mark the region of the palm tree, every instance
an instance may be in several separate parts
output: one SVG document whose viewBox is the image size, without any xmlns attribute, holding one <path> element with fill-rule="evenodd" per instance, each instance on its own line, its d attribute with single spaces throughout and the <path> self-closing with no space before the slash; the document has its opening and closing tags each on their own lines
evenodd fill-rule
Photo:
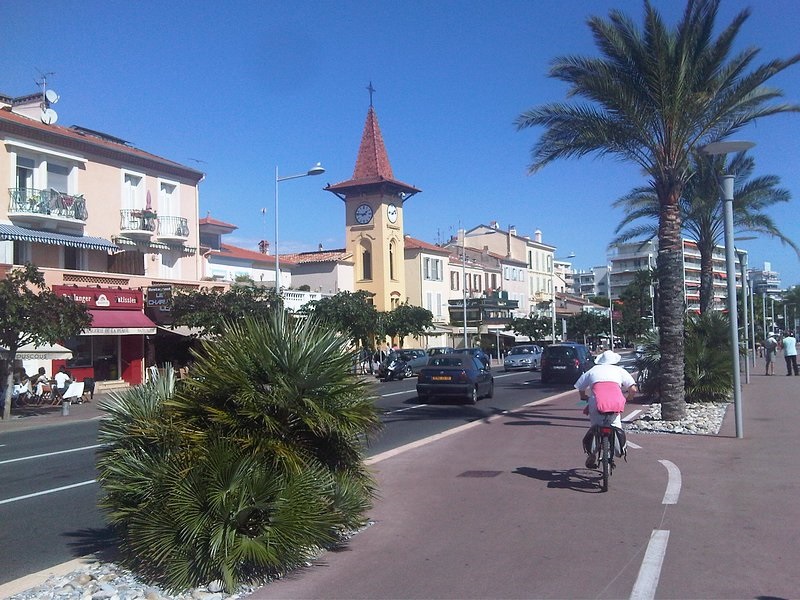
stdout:
<svg viewBox="0 0 800 600">
<path fill-rule="evenodd" d="M 800 60 L 800 55 L 765 63 L 748 72 L 759 50 L 753 47 L 731 56 L 736 37 L 750 13 L 742 10 L 716 38 L 713 34 L 720 0 L 689 0 L 682 18 L 674 29 L 668 29 L 657 11 L 646 1 L 642 31 L 621 11 L 611 11 L 607 20 L 593 16 L 588 22 L 601 57 L 566 56 L 554 59 L 549 75 L 570 85 L 568 95 L 585 99 L 584 104 L 551 103 L 526 111 L 515 120 L 518 130 L 541 125 L 547 129 L 532 149 L 531 173 L 558 159 L 592 154 L 609 155 L 636 163 L 646 172 L 659 203 L 658 260 L 659 288 L 659 322 L 664 363 L 660 391 L 663 419 L 678 420 L 685 414 L 684 378 L 682 249 L 680 199 L 690 174 L 690 153 L 709 143 L 722 140 L 761 117 L 800 110 L 798 106 L 775 102 L 782 94 L 780 90 L 764 86 L 769 79 Z"/>
<path fill-rule="evenodd" d="M 775 223 L 763 210 L 773 205 L 790 200 L 790 193 L 785 189 L 777 187 L 780 182 L 779 177 L 772 175 L 751 178 L 755 164 L 755 160 L 744 152 L 736 154 L 726 168 L 724 156 L 709 156 L 701 152 L 692 154 L 690 177 L 684 187 L 680 202 L 683 234 L 697 243 L 701 258 L 700 313 L 713 309 L 713 249 L 721 243 L 724 233 L 724 219 L 723 206 L 719 199 L 718 175 L 725 170 L 736 175 L 733 208 L 734 226 L 737 231 L 764 234 L 778 239 L 795 250 L 800 256 L 800 248 L 791 240 L 782 234 Z M 624 208 L 626 215 L 614 231 L 619 235 L 612 241 L 612 245 L 633 240 L 648 241 L 657 237 L 660 208 L 658 199 L 651 187 L 638 187 L 614 203 L 614 208 Z"/>
</svg>

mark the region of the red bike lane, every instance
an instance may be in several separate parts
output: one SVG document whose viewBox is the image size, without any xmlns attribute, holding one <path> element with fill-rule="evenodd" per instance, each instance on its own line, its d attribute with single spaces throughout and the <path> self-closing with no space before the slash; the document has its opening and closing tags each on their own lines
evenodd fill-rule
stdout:
<svg viewBox="0 0 800 600">
<path fill-rule="evenodd" d="M 581 439 L 589 424 L 578 405 L 577 391 L 482 422 L 455 433 L 387 457 L 374 465 L 381 495 L 370 515 L 375 523 L 352 539 L 345 549 L 324 554 L 315 565 L 256 591 L 253 599 L 284 598 L 628 598 L 633 590 L 652 530 L 662 522 L 666 472 L 650 453 L 633 452 L 629 464 L 622 463 L 612 476 L 610 493 L 599 492 L 599 472 L 584 469 Z"/>
</svg>

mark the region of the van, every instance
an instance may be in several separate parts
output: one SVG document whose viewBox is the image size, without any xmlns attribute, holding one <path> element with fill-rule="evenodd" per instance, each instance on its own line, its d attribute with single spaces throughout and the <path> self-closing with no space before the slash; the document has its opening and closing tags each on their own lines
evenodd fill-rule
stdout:
<svg viewBox="0 0 800 600">
<path fill-rule="evenodd" d="M 573 383 L 586 371 L 593 366 L 592 356 L 588 348 L 582 344 L 567 342 L 550 345 L 544 348 L 541 360 L 541 382 L 546 383 L 555 380 Z"/>
</svg>

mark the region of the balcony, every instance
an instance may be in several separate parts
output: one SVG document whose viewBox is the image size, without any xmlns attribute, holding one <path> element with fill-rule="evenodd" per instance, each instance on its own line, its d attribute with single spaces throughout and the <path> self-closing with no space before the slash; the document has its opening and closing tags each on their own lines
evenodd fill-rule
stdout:
<svg viewBox="0 0 800 600">
<path fill-rule="evenodd" d="M 186 218 L 174 216 L 160 216 L 158 219 L 158 238 L 163 241 L 176 241 L 183 242 L 187 240 L 189 236 L 188 220 Z"/>
<path fill-rule="evenodd" d="M 146 209 L 121 209 L 120 232 L 127 237 L 149 240 L 156 230 L 157 220 L 157 215 L 154 211 Z"/>
<path fill-rule="evenodd" d="M 10 202 L 8 212 L 9 219 L 17 225 L 28 226 L 53 230 L 71 230 L 82 229 L 88 218 L 85 198 L 81 195 L 72 195 L 54 190 L 41 190 L 29 188 L 9 188 Z"/>
</svg>

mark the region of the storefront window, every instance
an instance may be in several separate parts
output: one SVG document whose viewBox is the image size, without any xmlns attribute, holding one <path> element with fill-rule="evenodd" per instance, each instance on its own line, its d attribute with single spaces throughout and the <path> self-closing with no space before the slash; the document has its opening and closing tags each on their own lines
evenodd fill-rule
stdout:
<svg viewBox="0 0 800 600">
<path fill-rule="evenodd" d="M 119 380 L 119 338 L 115 336 L 81 336 L 68 339 L 64 345 L 72 351 L 74 357 L 66 363 L 68 368 L 94 367 L 94 379 L 98 381 Z"/>
</svg>

